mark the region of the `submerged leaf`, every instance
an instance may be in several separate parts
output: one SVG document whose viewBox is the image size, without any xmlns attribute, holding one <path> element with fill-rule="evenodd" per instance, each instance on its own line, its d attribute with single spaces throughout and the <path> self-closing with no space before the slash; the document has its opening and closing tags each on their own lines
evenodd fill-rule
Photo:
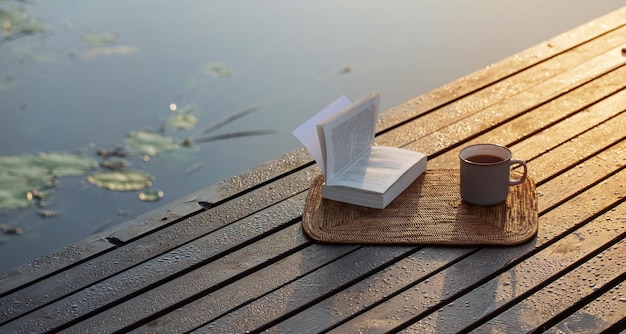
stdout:
<svg viewBox="0 0 626 334">
<path fill-rule="evenodd" d="M 93 159 L 70 153 L 40 153 L 37 157 L 37 163 L 51 171 L 52 174 L 58 176 L 78 176 L 83 175 L 88 171 L 94 169 L 98 166 L 98 163 Z"/>
<path fill-rule="evenodd" d="M 139 194 L 139 198 L 141 201 L 145 201 L 154 202 L 160 200 L 164 195 L 162 191 L 154 189 L 153 189 L 143 191 Z"/>
<path fill-rule="evenodd" d="M 178 143 L 172 138 L 163 135 L 159 133 L 144 131 L 133 131 L 126 137 L 126 143 L 131 149 L 143 154 L 151 156 L 155 156 L 160 153 L 175 150 L 178 148 Z"/>
<path fill-rule="evenodd" d="M 25 208 L 31 206 L 33 203 L 26 195 L 27 192 L 13 190 L 11 189 L 0 188 L 0 209 L 10 209 Z"/>
<path fill-rule="evenodd" d="M 5 39 L 9 39 L 18 34 L 32 34 L 45 31 L 47 28 L 45 24 L 38 20 L 30 18 L 22 7 L 11 7 L 9 8 L 0 8 L 0 22 L 2 31 L 2 35 Z"/>
<path fill-rule="evenodd" d="M 171 126 L 178 130 L 186 130 L 194 127 L 197 122 L 197 118 L 190 113 L 195 109 L 192 105 L 188 105 L 175 112 L 173 115 L 171 115 L 168 121 Z"/>
<path fill-rule="evenodd" d="M 8 77 L 3 80 L 0 80 L 0 92 L 4 91 L 8 91 L 11 90 L 17 86 L 17 83 L 12 77 Z"/>
<path fill-rule="evenodd" d="M 118 37 L 118 34 L 105 33 L 99 34 L 91 33 L 93 34 L 86 34 L 82 36 L 81 40 L 85 43 L 91 45 L 102 45 L 111 44 L 116 42 Z"/>
<path fill-rule="evenodd" d="M 74 154 L 60 152 L 62 153 L 42 153 L 35 155 L 26 155 L 4 156 L 0 157 L 0 208 L 6 209 L 27 207 L 33 205 L 33 193 L 41 194 L 43 190 L 54 186 L 56 178 L 60 176 L 74 176 L 83 175 L 88 171 L 97 167 L 97 163 L 93 159 Z"/>
<path fill-rule="evenodd" d="M 151 175 L 140 171 L 132 170 L 119 170 L 115 171 L 106 171 L 94 173 L 87 177 L 88 182 L 99 187 L 117 191 L 129 191 L 140 190 L 151 186 L 153 178 Z"/>
<path fill-rule="evenodd" d="M 233 72 L 229 69 L 225 67 L 222 63 L 209 63 L 205 68 L 205 72 L 210 75 L 214 77 L 229 77 L 231 76 Z"/>
<path fill-rule="evenodd" d="M 105 55 L 124 55 L 133 54 L 139 52 L 139 48 L 132 46 L 114 46 L 112 47 L 97 47 L 86 51 L 82 56 L 85 59 L 90 59 L 96 56 Z"/>
<path fill-rule="evenodd" d="M 169 122 L 175 129 L 180 130 L 186 130 L 192 128 L 196 125 L 197 121 L 197 119 L 195 116 L 187 114 L 174 114 L 169 118 Z"/>
</svg>

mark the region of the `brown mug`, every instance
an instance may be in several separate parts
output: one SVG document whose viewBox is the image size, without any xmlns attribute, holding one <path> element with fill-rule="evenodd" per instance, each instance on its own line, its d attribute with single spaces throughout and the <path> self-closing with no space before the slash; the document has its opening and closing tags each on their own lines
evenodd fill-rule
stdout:
<svg viewBox="0 0 626 334">
<path fill-rule="evenodd" d="M 527 167 L 525 161 L 517 159 L 512 159 L 512 154 L 510 150 L 503 146 L 492 144 L 476 144 L 464 148 L 459 152 L 460 164 L 460 188 L 461 198 L 468 203 L 478 205 L 494 205 L 505 201 L 508 196 L 509 190 L 509 186 L 520 184 L 524 181 L 527 175 Z M 519 165 L 523 167 L 523 175 L 518 179 L 514 180 L 510 179 L 510 172 L 511 166 Z"/>
</svg>

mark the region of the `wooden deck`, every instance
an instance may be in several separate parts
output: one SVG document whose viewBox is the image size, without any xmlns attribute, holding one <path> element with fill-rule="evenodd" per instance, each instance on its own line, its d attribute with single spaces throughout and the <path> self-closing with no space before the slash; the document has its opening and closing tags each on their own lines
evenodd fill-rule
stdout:
<svg viewBox="0 0 626 334">
<path fill-rule="evenodd" d="M 84 240 L 0 276 L 0 333 L 69 332 L 77 333 L 116 332 L 170 333 L 192 331 L 216 333 L 273 332 L 451 332 L 475 330 L 479 332 L 595 332 L 625 330 L 626 326 L 626 7 L 382 113 L 376 141 L 380 145 L 400 146 L 430 154 L 428 168 L 458 168 L 458 149 L 471 143 L 488 142 L 509 146 L 517 157 L 528 161 L 529 171 L 537 186 L 539 213 L 539 232 L 531 241 L 513 247 L 461 247 L 332 245 L 313 243 L 302 233 L 301 218 L 309 185 L 320 172 L 303 148 L 170 204 L 107 232 Z"/>
</svg>

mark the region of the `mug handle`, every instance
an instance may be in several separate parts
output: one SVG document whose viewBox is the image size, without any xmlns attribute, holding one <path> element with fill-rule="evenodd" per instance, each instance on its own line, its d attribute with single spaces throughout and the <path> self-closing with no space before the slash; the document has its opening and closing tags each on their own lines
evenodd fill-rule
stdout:
<svg viewBox="0 0 626 334">
<path fill-rule="evenodd" d="M 517 165 L 521 165 L 523 168 L 523 174 L 520 179 L 514 180 L 510 179 L 509 181 L 509 185 L 516 185 L 520 184 L 525 181 L 527 174 L 527 166 L 524 160 L 514 159 L 510 161 L 510 166 Z"/>
</svg>

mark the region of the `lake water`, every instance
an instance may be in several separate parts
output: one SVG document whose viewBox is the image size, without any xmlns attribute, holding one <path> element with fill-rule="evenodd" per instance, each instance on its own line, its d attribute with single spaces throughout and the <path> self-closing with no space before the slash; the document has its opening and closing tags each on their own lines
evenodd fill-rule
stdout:
<svg viewBox="0 0 626 334">
<path fill-rule="evenodd" d="M 123 143 L 130 131 L 159 129 L 172 113 L 169 105 L 195 105 L 196 127 L 183 131 L 166 130 L 167 135 L 179 139 L 199 137 L 204 127 L 246 107 L 261 106 L 258 110 L 216 129 L 212 134 L 265 129 L 277 130 L 269 134 L 200 143 L 156 156 L 147 161 L 133 157 L 127 159 L 133 168 L 154 175 L 153 187 L 165 194 L 160 202 L 141 202 L 137 192 L 114 192 L 87 184 L 84 176 L 60 178 L 45 209 L 58 213 L 55 217 L 41 218 L 38 207 L 3 210 L 0 214 L 0 224 L 21 229 L 21 235 L 0 234 L 0 272 L 149 211 L 178 198 L 277 157 L 301 145 L 289 132 L 343 93 L 354 100 L 375 89 L 381 93 L 381 110 L 385 110 L 623 6 L 623 0 L 572 1 L 508 0 L 349 1 L 323 0 L 310 1 L 262 0 L 196 1 L 130 0 L 87 1 L 69 0 L 32 1 L 23 5 L 16 1 L 1 2 L 0 7 L 23 6 L 28 15 L 45 23 L 48 31 L 1 42 L 0 53 L 0 156 L 42 152 L 79 152 L 98 160 L 97 149 L 110 150 Z M 112 36 L 110 43 L 95 45 L 83 39 L 93 34 Z M 229 72 L 211 73 L 216 63 Z"/>
</svg>

